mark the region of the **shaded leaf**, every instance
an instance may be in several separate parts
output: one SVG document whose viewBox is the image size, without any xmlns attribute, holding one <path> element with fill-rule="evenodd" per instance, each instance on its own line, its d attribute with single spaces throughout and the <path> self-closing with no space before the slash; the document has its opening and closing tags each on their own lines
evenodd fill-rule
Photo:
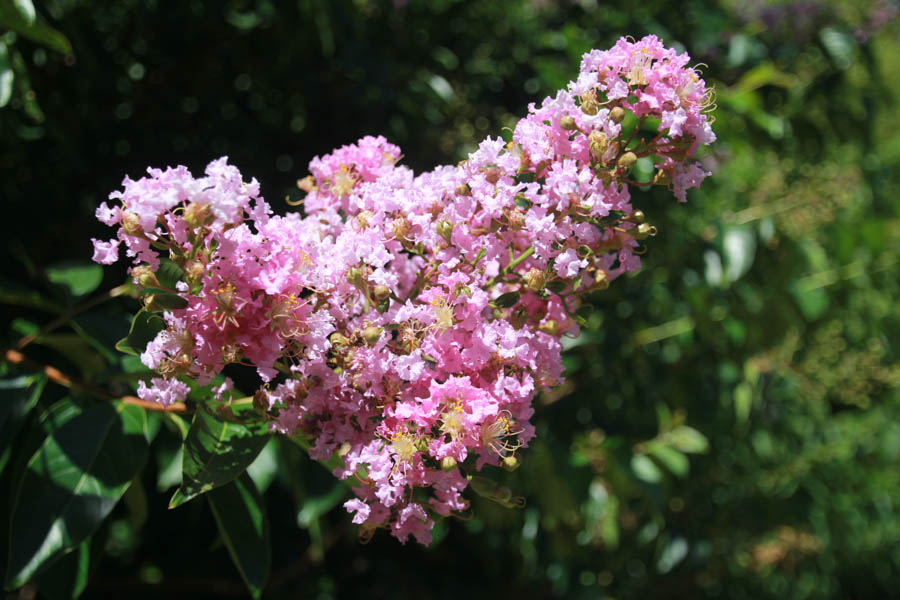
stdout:
<svg viewBox="0 0 900 600">
<path fill-rule="evenodd" d="M 165 323 L 159 315 L 142 310 L 134 316 L 128 336 L 116 343 L 116 348 L 122 352 L 139 356 L 144 350 L 147 344 L 155 338 L 157 334 L 165 328 Z"/>
<path fill-rule="evenodd" d="M 0 380 L 0 472 L 2 472 L 10 457 L 13 443 L 27 416 L 36 404 L 47 382 L 46 375 L 38 376 L 24 376 L 13 379 Z"/>
<path fill-rule="evenodd" d="M 146 414 L 141 408 L 123 404 L 117 406 L 98 404 L 72 418 L 47 438 L 30 460 L 14 500 L 10 528 L 9 555 L 5 583 L 8 588 L 16 588 L 22 585 L 69 550 L 77 546 L 92 534 L 114 507 L 147 459 Z"/>
<path fill-rule="evenodd" d="M 229 482 L 239 476 L 255 459 L 270 438 L 266 422 L 241 423 L 223 420 L 211 412 L 207 405 L 202 405 L 196 412 L 184 443 L 184 451 L 182 465 L 182 484 L 169 503 L 171 509 L 197 496 Z"/>
<path fill-rule="evenodd" d="M 87 538 L 73 551 L 65 555 L 36 577 L 35 580 L 41 593 L 53 600 L 73 600 L 81 595 L 86 587 L 90 573 L 91 544 L 92 538 Z"/>
<path fill-rule="evenodd" d="M 213 490 L 206 496 L 216 521 L 221 536 L 230 555 L 253 597 L 260 598 L 270 571 L 271 557 L 271 545 L 268 519 L 263 506 L 262 498 L 248 474 L 244 473 L 238 478 Z"/>
</svg>

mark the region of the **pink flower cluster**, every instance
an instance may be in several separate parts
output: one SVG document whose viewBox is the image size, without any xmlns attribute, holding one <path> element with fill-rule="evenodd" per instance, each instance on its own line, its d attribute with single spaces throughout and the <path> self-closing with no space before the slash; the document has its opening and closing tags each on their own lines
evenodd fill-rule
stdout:
<svg viewBox="0 0 900 600">
<path fill-rule="evenodd" d="M 516 468 L 518 451 L 534 437 L 532 397 L 562 381 L 560 336 L 577 334 L 579 298 L 640 267 L 641 240 L 656 232 L 631 204 L 631 185 L 665 185 L 683 202 L 686 188 L 697 186 L 707 173 L 688 157 L 714 139 L 706 111 L 711 101 L 706 86 L 687 60 L 651 36 L 636 43 L 621 39 L 612 50 L 585 54 L 577 80 L 530 111 L 516 126 L 511 142 L 487 138 L 465 162 L 417 175 L 398 163 L 401 150 L 381 137 L 368 137 L 310 162 L 311 175 L 300 181 L 306 215 L 271 216 L 254 179 L 248 184 L 224 158 L 210 164 L 203 178 L 194 179 L 185 167 L 153 171 L 139 182 L 126 179 L 116 207 L 101 206 L 96 214 L 103 223 L 119 227 L 116 240 L 95 242 L 95 261 L 115 262 L 120 244 L 135 261 L 134 280 L 156 291 L 160 251 L 185 273 L 175 289 L 181 303 L 164 311 L 166 326 L 140 358 L 161 376 L 139 388 L 140 396 L 167 404 L 185 397 L 184 377 L 207 383 L 229 363 L 254 366 L 263 382 L 254 398 L 277 432 L 309 438 L 314 459 L 343 458 L 336 476 L 354 479 L 356 497 L 345 504 L 365 536 L 382 527 L 404 542 L 410 535 L 427 545 L 435 519 L 467 511 L 466 486 L 491 488 L 472 474 L 486 465 Z M 630 175 L 641 158 L 651 161 L 653 176 L 641 184 Z M 156 293 L 146 296 L 149 309 L 159 300 Z M 511 502 L 502 490 L 495 500 Z"/>
</svg>

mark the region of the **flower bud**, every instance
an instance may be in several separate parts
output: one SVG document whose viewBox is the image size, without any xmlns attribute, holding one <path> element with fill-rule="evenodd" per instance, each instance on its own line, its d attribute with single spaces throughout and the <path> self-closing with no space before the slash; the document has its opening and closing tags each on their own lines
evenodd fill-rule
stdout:
<svg viewBox="0 0 900 600">
<path fill-rule="evenodd" d="M 599 111 L 599 103 L 596 92 L 592 89 L 581 96 L 581 111 L 588 115 L 596 115 Z"/>
<path fill-rule="evenodd" d="M 457 463 L 456 459 L 450 456 L 445 456 L 441 461 L 441 469 L 445 472 L 450 472 L 454 471 L 457 467 Z"/>
<path fill-rule="evenodd" d="M 517 231 L 523 229 L 526 224 L 526 215 L 520 210 L 511 209 L 506 211 L 507 221 L 510 229 Z"/>
<path fill-rule="evenodd" d="M 405 239 L 409 233 L 412 225 L 408 219 L 404 217 L 399 217 L 392 222 L 392 232 L 395 238 L 400 239 Z"/>
<path fill-rule="evenodd" d="M 609 286 L 609 281 L 608 276 L 605 271 L 598 270 L 594 276 L 594 282 L 589 289 L 590 291 L 599 290 L 606 290 Z"/>
<path fill-rule="evenodd" d="M 356 217 L 357 223 L 360 229 L 366 229 L 369 223 L 371 218 L 374 216 L 372 212 L 367 210 L 362 210 Z"/>
<path fill-rule="evenodd" d="M 625 221 L 634 223 L 639 224 L 645 222 L 645 215 L 643 211 L 639 210 L 634 210 L 631 214 L 624 219 Z"/>
<path fill-rule="evenodd" d="M 367 344 L 371 346 L 378 342 L 384 329 L 374 326 L 369 326 L 364 329 L 362 334 L 363 338 Z"/>
<path fill-rule="evenodd" d="M 650 236 L 655 236 L 657 232 L 656 228 L 651 225 L 647 223 L 641 223 L 634 229 L 630 230 L 634 238 L 641 240 L 646 238 Z"/>
<path fill-rule="evenodd" d="M 625 118 L 626 114 L 625 110 L 621 107 L 615 107 L 609 111 L 609 119 L 613 122 L 618 124 L 622 122 Z"/>
<path fill-rule="evenodd" d="M 559 325 L 554 319 L 548 319 L 540 324 L 538 328 L 541 331 L 550 335 L 554 336 L 558 335 L 559 331 Z"/>
<path fill-rule="evenodd" d="M 457 196 L 471 196 L 471 190 L 467 184 L 462 184 L 457 186 L 454 191 Z"/>
<path fill-rule="evenodd" d="M 139 236 L 143 234 L 143 230 L 140 224 L 140 218 L 136 213 L 129 211 L 123 211 L 121 215 L 121 223 L 123 231 L 127 234 L 133 236 Z"/>
<path fill-rule="evenodd" d="M 354 286 L 358 287 L 364 284 L 365 280 L 364 275 L 362 271 L 359 267 L 351 267 L 346 274 L 346 278 L 347 282 Z"/>
<path fill-rule="evenodd" d="M 618 160 L 618 167 L 624 171 L 629 171 L 633 168 L 637 161 L 637 155 L 633 152 L 629 151 L 624 153 Z"/>
<path fill-rule="evenodd" d="M 453 224 L 446 220 L 442 220 L 437 223 L 436 228 L 437 233 L 449 244 L 451 243 L 451 237 L 454 229 Z"/>
<path fill-rule="evenodd" d="M 511 472 L 517 469 L 519 465 L 518 459 L 514 455 L 510 455 L 503 458 L 501 463 L 504 469 Z"/>
<path fill-rule="evenodd" d="M 379 284 L 374 287 L 372 291 L 374 298 L 378 301 L 382 301 L 390 297 L 391 293 L 390 289 L 387 285 L 383 284 Z"/>
<path fill-rule="evenodd" d="M 498 182 L 501 175 L 501 170 L 497 167 L 489 167 L 483 170 L 486 179 L 489 183 L 494 184 Z"/>
<path fill-rule="evenodd" d="M 212 216 L 211 209 L 207 203 L 192 202 L 184 209 L 184 221 L 191 229 L 195 229 L 206 224 Z"/>
<path fill-rule="evenodd" d="M 560 127 L 565 130 L 570 131 L 578 130 L 578 126 L 574 118 L 570 115 L 566 115 L 560 118 Z"/>
<path fill-rule="evenodd" d="M 155 288 L 160 287 L 160 285 L 153 269 L 147 265 L 140 265 L 133 268 L 131 271 L 132 276 L 139 285 L 144 288 Z"/>
<path fill-rule="evenodd" d="M 548 276 L 545 271 L 535 268 L 530 268 L 523 276 L 523 281 L 528 289 L 534 292 L 540 292 L 546 284 Z"/>
<path fill-rule="evenodd" d="M 309 193 L 315 189 L 315 180 L 312 175 L 307 175 L 307 176 L 296 181 L 296 186 L 302 191 Z"/>
<path fill-rule="evenodd" d="M 350 344 L 350 340 L 345 336 L 338 332 L 334 332 L 329 336 L 329 340 L 334 348 L 338 349 L 339 348 L 348 346 Z"/>
<path fill-rule="evenodd" d="M 591 155 L 595 160 L 599 161 L 608 148 L 609 142 L 607 135 L 601 131 L 592 131 L 589 137 L 589 147 Z"/>
<path fill-rule="evenodd" d="M 201 283 L 206 270 L 204 265 L 201 261 L 194 259 L 187 261 L 184 267 L 185 279 L 189 286 L 194 287 Z"/>
</svg>

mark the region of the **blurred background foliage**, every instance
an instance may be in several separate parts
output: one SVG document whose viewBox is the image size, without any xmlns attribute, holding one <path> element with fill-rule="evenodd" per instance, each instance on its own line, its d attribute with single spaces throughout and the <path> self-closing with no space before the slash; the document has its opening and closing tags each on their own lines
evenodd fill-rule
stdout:
<svg viewBox="0 0 900 600">
<path fill-rule="evenodd" d="M 440 523 L 433 547 L 402 546 L 382 533 L 363 546 L 341 505 L 347 490 L 294 445 L 273 440 L 249 470 L 271 520 L 272 570 L 264 596 L 276 598 L 497 598 L 887 598 L 900 587 L 900 304 L 900 30 L 896 0 L 707 1 L 616 3 L 538 0 L 500 2 L 331 0 L 199 2 L 47 0 L 29 15 L 30 1 L 1 0 L 0 10 L 0 189 L 9 213 L 2 223 L 6 254 L 0 288 L 6 348 L 28 334 L 39 334 L 24 352 L 33 368 L 4 362 L 0 508 L 7 513 L 28 461 L 48 431 L 98 400 L 42 380 L 35 365 L 48 365 L 119 394 L 130 393 L 139 364 L 112 350 L 138 304 L 126 298 L 97 305 L 47 335 L 40 328 L 125 280 L 124 270 L 91 268 L 89 238 L 109 236 L 92 212 L 126 173 L 137 179 L 147 166 L 186 164 L 196 173 L 220 154 L 262 182 L 264 196 L 281 212 L 311 157 L 368 134 L 384 134 L 405 151 L 404 163 L 420 170 L 462 159 L 485 135 L 495 135 L 575 75 L 582 52 L 611 45 L 620 36 L 653 33 L 691 54 L 717 91 L 717 145 L 703 160 L 714 175 L 680 207 L 661 191 L 638 192 L 636 200 L 659 230 L 640 273 L 591 298 L 588 328 L 566 346 L 566 386 L 536 399 L 538 436 L 517 472 L 489 474 L 528 500 L 524 510 L 510 510 L 475 496 L 472 520 Z M 150 414 L 157 432 L 145 467 L 96 534 L 11 597 L 238 597 L 247 595 L 206 502 L 165 510 L 180 477 L 179 433 Z"/>
</svg>

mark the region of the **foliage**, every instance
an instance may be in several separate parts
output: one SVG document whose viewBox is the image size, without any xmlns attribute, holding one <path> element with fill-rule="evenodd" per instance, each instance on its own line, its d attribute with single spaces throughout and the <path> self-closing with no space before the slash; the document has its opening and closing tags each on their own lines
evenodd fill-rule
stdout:
<svg viewBox="0 0 900 600">
<path fill-rule="evenodd" d="M 897 380 L 900 132 L 896 108 L 900 70 L 895 4 L 647 2 L 634 7 L 530 2 L 302 2 L 276 7 L 273 2 L 77 3 L 58 0 L 38 8 L 72 44 L 76 62 L 20 34 L 0 58 L 0 96 L 5 83 L 2 56 L 16 56 L 29 70 L 15 69 L 16 91 L 0 114 L 4 134 L 2 194 L 14 211 L 3 227 L 10 251 L 0 292 L 7 320 L 0 423 L 0 499 L 12 519 L 1 526 L 6 584 L 34 586 L 46 597 L 100 597 L 127 593 L 215 596 L 265 592 L 265 597 L 450 596 L 596 597 L 883 598 L 900 582 L 900 490 Z M 570 79 L 584 49 L 648 32 L 689 49 L 718 90 L 717 150 L 705 160 L 715 174 L 681 211 L 650 191 L 642 202 L 660 233 L 641 273 L 597 296 L 583 335 L 570 343 L 566 357 L 568 384 L 539 401 L 537 437 L 522 468 L 485 487 L 527 499 L 521 512 L 477 496 L 472 520 L 442 525 L 430 550 L 401 546 L 380 536 L 361 547 L 340 504 L 349 492 L 291 441 L 254 439 L 247 478 L 234 468 L 206 500 L 165 509 L 192 458 L 180 452 L 182 439 L 202 433 L 178 414 L 155 414 L 121 401 L 146 374 L 136 357 L 112 349 L 141 348 L 152 322 L 130 330 L 131 289 L 118 277 L 86 266 L 93 207 L 128 174 L 178 153 L 177 161 L 196 168 L 222 153 L 273 188 L 262 192 L 271 200 L 290 193 L 308 158 L 367 133 L 383 133 L 407 151 L 406 163 L 419 169 L 462 157 L 485 133 L 498 133 L 532 101 Z M 66 534 L 54 539 L 25 524 L 43 525 Z M 229 554 L 238 567 L 225 575 Z M 75 529 L 59 525 L 78 515 Z"/>
</svg>

